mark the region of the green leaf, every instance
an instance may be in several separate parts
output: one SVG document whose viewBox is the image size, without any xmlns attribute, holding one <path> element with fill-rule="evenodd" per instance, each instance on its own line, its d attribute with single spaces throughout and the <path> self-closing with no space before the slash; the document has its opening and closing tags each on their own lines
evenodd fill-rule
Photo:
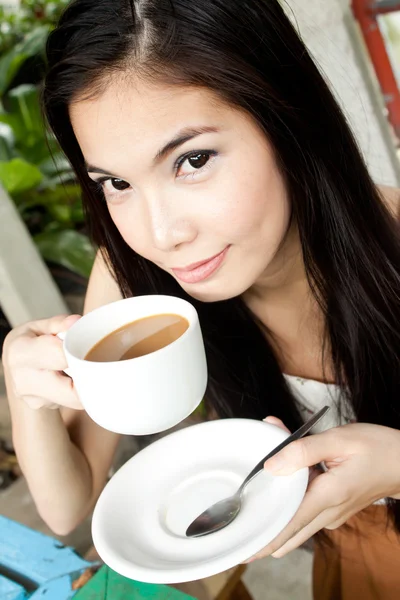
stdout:
<svg viewBox="0 0 400 600">
<path fill-rule="evenodd" d="M 48 210 L 51 216 L 58 222 L 65 225 L 70 225 L 72 221 L 71 208 L 68 204 L 59 204 L 53 203 L 48 205 Z"/>
<path fill-rule="evenodd" d="M 45 177 L 41 185 L 42 189 L 53 189 L 61 184 L 73 183 L 75 179 L 74 173 L 71 171 L 69 172 L 67 171 L 54 176 L 50 178 Z"/>
<path fill-rule="evenodd" d="M 15 141 L 15 137 L 12 129 L 10 125 L 3 123 L 0 122 L 0 137 L 1 137 L 6 140 L 11 149 L 14 145 Z"/>
<path fill-rule="evenodd" d="M 7 95 L 4 103 L 7 107 L 7 112 L 1 109 L 0 116 L 0 123 L 8 125 L 12 129 L 15 140 L 19 150 L 25 157 L 28 162 L 40 162 L 49 157 L 49 150 L 46 140 L 46 135 L 41 113 L 38 89 L 33 85 L 24 84 L 10 91 Z"/>
<path fill-rule="evenodd" d="M 18 115 L 4 113 L 0 113 L 0 123 L 8 125 L 12 130 L 16 141 L 25 140 L 25 129 L 24 124 L 22 118 Z"/>
<path fill-rule="evenodd" d="M 72 230 L 66 230 L 62 231 L 58 231 L 42 233 L 34 237 L 34 241 L 45 260 L 55 262 L 85 277 L 89 277 L 95 256 L 95 252 L 88 238 L 84 235 Z"/>
<path fill-rule="evenodd" d="M 12 128 L 8 125 L 0 122 L 0 161 L 10 161 L 13 157 L 13 152 L 15 143 L 15 139 Z"/>
<path fill-rule="evenodd" d="M 60 151 L 60 148 L 57 140 L 52 132 L 48 130 L 45 130 L 45 132 L 46 142 L 51 156 L 52 155 L 53 155 Z"/>
<path fill-rule="evenodd" d="M 21 213 L 35 206 L 42 206 L 48 209 L 51 204 L 65 204 L 71 208 L 72 214 L 72 219 L 75 221 L 73 214 L 76 206 L 81 206 L 81 191 L 79 185 L 59 185 L 56 187 L 47 188 L 49 187 L 42 188 L 43 180 L 37 189 L 32 189 L 19 194 L 14 194 L 14 199 Z"/>
<path fill-rule="evenodd" d="M 85 216 L 81 202 L 74 204 L 71 211 L 71 218 L 73 222 L 77 224 L 82 223 L 85 221 Z"/>
<path fill-rule="evenodd" d="M 5 92 L 17 73 L 19 69 L 28 57 L 25 53 L 16 53 L 14 48 L 6 54 L 0 58 L 0 95 L 4 94 Z"/>
<path fill-rule="evenodd" d="M 34 26 L 31 32 L 25 36 L 24 40 L 17 45 L 19 52 L 25 53 L 29 56 L 34 56 L 40 54 L 44 54 L 45 50 L 46 41 L 51 29 L 51 25 L 47 24 L 46 25 Z"/>
<path fill-rule="evenodd" d="M 43 233 L 51 233 L 55 232 L 59 233 L 59 232 L 64 230 L 66 228 L 61 227 L 59 223 L 54 220 L 44 225 L 43 229 Z"/>
<path fill-rule="evenodd" d="M 36 27 L 28 34 L 24 38 L 21 42 L 17 44 L 8 52 L 0 58 L 0 95 L 5 93 L 20 68 L 27 58 L 40 54 L 44 54 L 46 41 L 51 28 L 48 24 L 42 26 Z"/>
<path fill-rule="evenodd" d="M 62 152 L 58 152 L 50 156 L 49 156 L 38 165 L 40 169 L 45 175 L 49 177 L 56 176 L 61 173 L 66 171 L 68 172 L 72 172 L 72 168 L 68 160 Z"/>
<path fill-rule="evenodd" d="M 37 87 L 32 84 L 22 84 L 11 90 L 7 95 L 9 107 L 9 113 L 20 115 L 26 131 L 40 133 L 43 138 L 44 134 L 44 127 L 40 105 L 39 92 Z"/>
<path fill-rule="evenodd" d="M 7 142 L 7 140 L 0 136 L 0 161 L 8 161 L 11 159 L 11 155 L 10 148 Z"/>
<path fill-rule="evenodd" d="M 40 170 L 40 165 L 42 161 L 49 157 L 49 150 L 44 135 L 33 133 L 31 133 L 26 135 L 25 139 L 18 141 L 16 145 L 16 148 L 21 156 L 23 158 L 28 162 L 35 164 Z"/>
<path fill-rule="evenodd" d="M 0 112 L 0 122 L 8 125 L 12 128 L 16 142 L 16 149 L 21 157 L 28 162 L 38 165 L 42 163 L 47 164 L 51 161 L 51 152 L 50 143 L 56 150 L 55 154 L 61 154 L 58 144 L 56 146 L 52 137 L 47 138 L 46 132 L 42 118 L 38 88 L 34 85 L 23 84 L 12 90 L 7 94 L 4 104 L 7 106 L 8 112 Z"/>
<path fill-rule="evenodd" d="M 12 194 L 17 194 L 35 187 L 42 181 L 42 175 L 38 168 L 19 158 L 16 158 L 7 162 L 0 162 L 0 181 L 8 193 Z"/>
</svg>

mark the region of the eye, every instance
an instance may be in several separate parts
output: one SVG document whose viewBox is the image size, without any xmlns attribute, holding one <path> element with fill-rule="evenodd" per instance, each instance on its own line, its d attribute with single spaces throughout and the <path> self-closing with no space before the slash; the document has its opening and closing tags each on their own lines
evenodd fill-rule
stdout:
<svg viewBox="0 0 400 600">
<path fill-rule="evenodd" d="M 112 190 L 120 191 L 124 191 L 130 187 L 129 183 L 121 179 L 114 178 L 110 178 L 110 179 L 103 181 L 103 186 L 108 183 Z"/>
<path fill-rule="evenodd" d="M 118 178 L 103 177 L 94 181 L 100 188 L 102 190 L 106 200 L 115 200 L 120 198 L 125 197 L 125 192 L 131 189 L 130 184 L 126 181 L 122 179 Z"/>
<path fill-rule="evenodd" d="M 217 154 L 217 152 L 210 150 L 191 152 L 180 157 L 176 163 L 175 168 L 179 178 L 196 177 L 198 173 L 202 172 L 210 167 Z"/>
<path fill-rule="evenodd" d="M 204 167 L 207 163 L 210 157 L 210 155 L 206 153 L 200 153 L 195 156 L 192 156 L 187 159 L 189 165 L 195 169 L 198 169 Z"/>
</svg>

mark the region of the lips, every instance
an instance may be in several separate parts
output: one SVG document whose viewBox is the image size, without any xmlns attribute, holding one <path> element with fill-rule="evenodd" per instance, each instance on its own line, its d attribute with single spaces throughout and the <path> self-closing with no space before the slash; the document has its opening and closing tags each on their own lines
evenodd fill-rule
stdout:
<svg viewBox="0 0 400 600">
<path fill-rule="evenodd" d="M 172 269 L 173 272 L 178 279 L 185 283 L 197 283 L 210 277 L 221 265 L 229 249 L 229 245 L 220 253 L 209 259 L 192 264 L 184 268 L 176 268 Z"/>
</svg>

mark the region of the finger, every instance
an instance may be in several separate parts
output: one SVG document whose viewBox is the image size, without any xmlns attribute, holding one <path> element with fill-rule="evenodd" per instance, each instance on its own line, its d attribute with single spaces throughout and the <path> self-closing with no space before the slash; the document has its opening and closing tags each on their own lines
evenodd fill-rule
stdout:
<svg viewBox="0 0 400 600">
<path fill-rule="evenodd" d="M 56 336 L 50 334 L 46 334 L 38 336 L 32 333 L 28 341 L 25 336 L 14 339 L 10 363 L 14 366 L 21 367 L 26 367 L 59 371 L 67 368 L 67 363 L 63 349 L 63 342 Z"/>
<path fill-rule="evenodd" d="M 265 463 L 265 469 L 269 472 L 275 475 L 289 475 L 304 467 L 310 467 L 323 461 L 334 460 L 343 455 L 343 450 L 344 446 L 339 428 L 334 428 L 320 434 L 316 434 L 294 441 Z"/>
<path fill-rule="evenodd" d="M 304 497 L 303 501 L 294 517 L 278 536 L 259 553 L 254 558 L 260 558 L 271 555 L 281 548 L 286 543 L 308 527 L 328 509 L 336 507 L 332 505 L 332 488 L 335 484 L 330 473 L 324 473 L 310 484 L 309 488 Z"/>
<path fill-rule="evenodd" d="M 57 334 L 68 330 L 75 322 L 81 318 L 81 316 L 76 314 L 74 315 L 61 315 L 47 319 L 35 321 L 30 323 L 29 327 L 32 332 L 36 335 L 57 335 Z"/>
<path fill-rule="evenodd" d="M 21 376 L 14 385 L 16 394 L 22 399 L 34 397 L 44 400 L 46 404 L 55 404 L 71 408 L 78 410 L 82 410 L 83 408 L 75 389 L 71 378 L 55 371 L 42 371 L 39 376 L 37 371 L 33 369 L 26 369 L 20 374 Z"/>
<path fill-rule="evenodd" d="M 282 558 L 289 553 L 299 547 L 306 542 L 317 533 L 326 527 L 330 522 L 331 518 L 330 513 L 335 509 L 331 509 L 323 512 L 316 518 L 277 550 L 270 554 L 275 558 Z"/>
<path fill-rule="evenodd" d="M 76 321 L 80 319 L 80 315 L 63 315 L 50 319 L 42 320 L 27 324 L 12 341 L 8 350 L 8 356 L 9 364 L 13 366 L 24 365 L 35 365 L 39 368 L 51 368 L 57 370 L 61 370 L 67 367 L 62 348 L 62 341 L 57 338 L 55 334 L 68 330 Z M 46 363 L 49 352 L 51 353 L 55 361 L 54 366 L 51 361 Z M 43 344 L 47 345 L 48 351 L 40 346 Z M 32 353 L 33 342 L 35 342 L 35 348 Z M 30 343 L 28 345 L 26 337 L 30 339 Z"/>
<path fill-rule="evenodd" d="M 45 399 L 39 397 L 33 396 L 25 396 L 24 395 L 23 400 L 31 409 L 36 410 L 43 408 L 50 409 L 58 409 L 61 407 L 60 406 L 54 403 L 53 404 L 49 404 Z"/>
<path fill-rule="evenodd" d="M 318 477 L 322 475 L 325 472 L 317 465 L 312 467 L 311 466 L 309 473 L 309 485 Z"/>
<path fill-rule="evenodd" d="M 287 542 L 280 548 L 271 555 L 275 558 L 281 558 L 293 550 L 299 547 L 317 533 L 323 529 L 334 530 L 340 527 L 350 519 L 354 514 L 354 510 L 349 512 L 343 513 L 340 510 L 340 517 L 338 517 L 338 512 L 337 508 L 330 508 L 322 513 L 311 523 Z M 360 510 L 367 507 L 369 504 L 361 507 Z"/>
<path fill-rule="evenodd" d="M 265 418 L 264 421 L 265 422 L 269 423 L 278 427 L 289 433 L 290 433 L 290 431 L 279 418 L 273 416 L 269 416 Z"/>
</svg>

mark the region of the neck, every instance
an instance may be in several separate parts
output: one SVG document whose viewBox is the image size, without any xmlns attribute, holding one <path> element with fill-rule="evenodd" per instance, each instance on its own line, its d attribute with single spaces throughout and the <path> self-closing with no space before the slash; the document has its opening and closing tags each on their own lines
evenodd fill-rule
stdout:
<svg viewBox="0 0 400 600">
<path fill-rule="evenodd" d="M 265 333 L 273 347 L 283 372 L 315 379 L 329 378 L 330 374 L 326 375 L 326 369 L 322 364 L 322 344 L 324 333 L 324 319 L 319 307 L 311 291 L 307 278 L 299 238 L 296 232 L 290 232 L 283 246 L 268 269 L 244 296 L 244 300 L 254 314 L 266 328 Z"/>
<path fill-rule="evenodd" d="M 300 300 L 305 300 L 311 293 L 307 278 L 302 254 L 300 241 L 297 230 L 293 227 L 289 232 L 284 242 L 271 263 L 266 270 L 250 289 L 245 293 L 245 301 L 250 305 L 256 304 L 269 305 L 279 302 L 285 305 L 292 304 L 297 307 Z"/>
</svg>

